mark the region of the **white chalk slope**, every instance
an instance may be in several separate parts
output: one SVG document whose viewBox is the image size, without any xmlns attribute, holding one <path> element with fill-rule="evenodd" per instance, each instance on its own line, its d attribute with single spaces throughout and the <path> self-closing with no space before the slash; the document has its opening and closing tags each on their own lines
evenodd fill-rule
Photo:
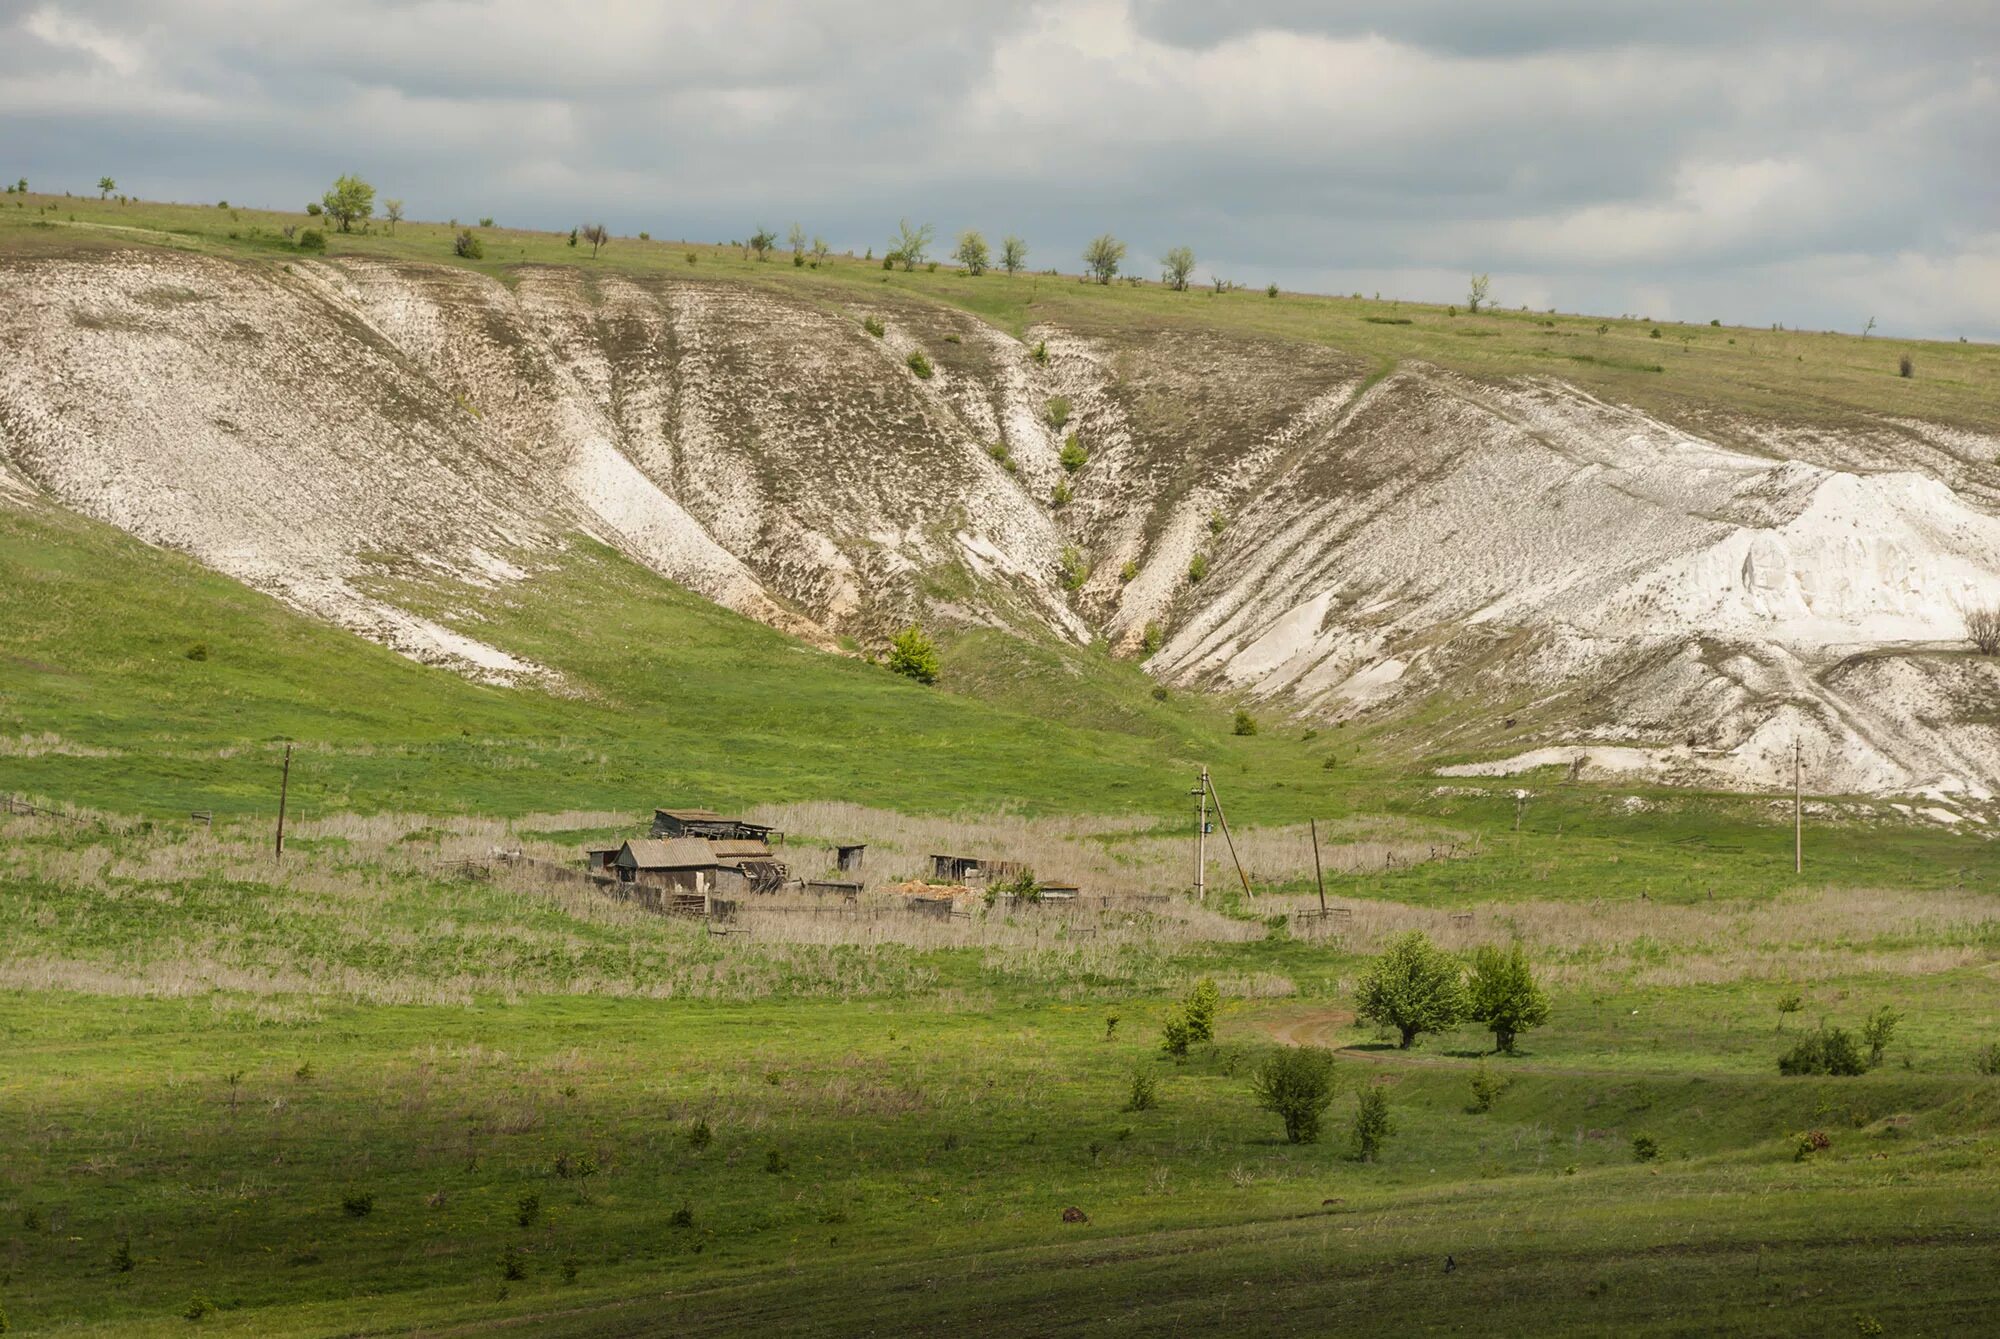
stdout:
<svg viewBox="0 0 2000 1339">
<path fill-rule="evenodd" d="M 1339 352 L 1181 332 L 1032 331 L 1048 358 L 960 313 L 892 297 L 843 311 L 770 288 L 691 275 L 645 280 L 531 268 L 511 287 L 456 269 L 349 261 L 280 267 L 139 250 L 113 257 L 0 265 L 0 506 L 38 495 L 117 525 L 412 655 L 490 679 L 560 683 L 480 628 L 489 593 L 553 567 L 585 535 L 712 599 L 822 644 L 922 617 L 1135 649 L 1152 625 L 1165 636 L 1150 671 L 1319 718 L 1408 720 L 1396 739 L 1476 776 L 1553 763 L 1737 787 L 1775 784 L 1802 739 L 1818 791 L 1920 792 L 1974 808 L 2000 786 L 2000 672 L 1962 651 L 1963 609 L 2000 593 L 2000 436 L 1894 420 L 1837 430 L 1733 421 L 1722 444 L 1550 380 L 1492 385 L 1409 364 L 1376 383 Z M 398 605 L 412 578 L 451 594 L 445 614 Z M 1057 457 L 1072 430 L 1091 454 L 1072 478 Z M 1072 593 L 1058 575 L 1072 546 L 1090 573 Z M 923 381 L 904 362 L 921 348 L 938 370 Z M 1060 432 L 1046 411 L 1056 395 L 1072 406 Z M 1187 567 L 1199 552 L 1211 575 L 1191 586 Z"/>
</svg>

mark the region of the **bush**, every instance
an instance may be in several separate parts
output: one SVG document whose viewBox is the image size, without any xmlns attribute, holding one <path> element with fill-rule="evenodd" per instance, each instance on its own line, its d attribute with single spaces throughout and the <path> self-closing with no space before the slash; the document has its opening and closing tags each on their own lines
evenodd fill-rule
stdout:
<svg viewBox="0 0 2000 1339">
<path fill-rule="evenodd" d="M 1071 403 L 1067 398 L 1059 396 L 1048 399 L 1045 409 L 1046 417 L 1051 427 L 1059 431 L 1063 428 L 1069 419 L 1072 411 Z M 1038 345 L 1038 351 L 1046 347 Z M 1045 353 L 1040 360 L 1045 361 Z"/>
<path fill-rule="evenodd" d="M 1966 636 L 1980 653 L 1990 655 L 2000 653 L 2000 603 L 1969 607 L 1964 613 Z"/>
<path fill-rule="evenodd" d="M 1505 954 L 1494 945 L 1482 945 L 1475 955 L 1468 993 L 1467 1016 L 1486 1025 L 1494 1036 L 1496 1052 L 1515 1054 L 1517 1034 L 1546 1023 L 1550 1011 L 1547 997 L 1536 981 L 1518 941 Z"/>
<path fill-rule="evenodd" d="M 1127 560 L 1120 568 L 1119 577 L 1121 584 L 1128 583 L 1135 579 L 1140 570 L 1138 563 L 1134 560 Z"/>
<path fill-rule="evenodd" d="M 1208 529 L 1211 535 L 1219 535 L 1225 527 L 1226 521 L 1220 512 L 1212 512 L 1207 520 Z"/>
<path fill-rule="evenodd" d="M 1143 654 L 1150 656 L 1158 651 L 1163 642 L 1163 632 L 1158 621 L 1149 621 L 1143 630 L 1141 646 Z M 1157 697 L 1164 701 L 1164 688 L 1155 689 Z"/>
<path fill-rule="evenodd" d="M 1899 359 L 1899 373 L 1902 378 L 1912 378 L 1914 369 L 1913 360 L 1910 355 L 1906 354 Z"/>
<path fill-rule="evenodd" d="M 494 226 L 494 219 L 490 216 L 480 218 L 477 225 L 482 228 L 490 228 Z"/>
<path fill-rule="evenodd" d="M 1162 1052 L 1178 1059 L 1187 1057 L 1193 1036 L 1184 1011 L 1177 1009 L 1163 1022 L 1162 1037 Z"/>
<path fill-rule="evenodd" d="M 879 319 L 871 315 L 863 319 L 863 328 L 867 333 L 877 338 L 882 338 L 885 333 L 885 327 Z"/>
<path fill-rule="evenodd" d="M 711 1127 L 705 1118 L 699 1118 L 689 1129 L 686 1136 L 687 1144 L 696 1151 L 705 1150 L 711 1143 L 713 1137 Z"/>
<path fill-rule="evenodd" d="M 1631 1148 L 1635 1161 L 1648 1162 L 1658 1159 L 1660 1150 L 1657 1140 L 1650 1135 L 1640 1134 L 1634 1136 L 1631 1142 Z"/>
<path fill-rule="evenodd" d="M 482 259 L 484 253 L 482 241 L 469 229 L 459 231 L 454 241 L 453 250 L 456 256 L 468 259 Z"/>
<path fill-rule="evenodd" d="M 323 213 L 323 206 L 318 202 L 309 202 L 305 207 L 305 212 L 311 217 L 320 217 Z"/>
<path fill-rule="evenodd" d="M 1782 1031 L 1784 1020 L 1787 1016 L 1801 1011 L 1803 1007 L 1802 995 L 1796 989 L 1781 995 L 1776 1006 L 1780 1016 L 1779 1026 Z"/>
<path fill-rule="evenodd" d="M 1268 285 L 1266 291 L 1267 297 L 1274 299 L 1279 296 L 1279 286 L 1274 282 Z"/>
<path fill-rule="evenodd" d="M 1108 233 L 1099 235 L 1085 248 L 1084 257 L 1089 274 L 1100 284 L 1108 285 L 1117 274 L 1126 252 L 1126 245 Z"/>
<path fill-rule="evenodd" d="M 560 1263 L 562 1279 L 565 1284 L 575 1284 L 580 1271 L 580 1262 L 577 1257 L 570 1255 L 564 1257 Z"/>
<path fill-rule="evenodd" d="M 1071 485 L 1067 479 L 1058 480 L 1051 493 L 1051 507 L 1060 508 L 1067 505 L 1073 498 L 1073 491 Z"/>
<path fill-rule="evenodd" d="M 1163 685 L 1155 685 L 1151 691 L 1151 697 L 1155 702 L 1164 703 L 1169 700 L 1169 692 Z"/>
<path fill-rule="evenodd" d="M 1854 1076 L 1866 1071 L 1861 1053 L 1852 1036 L 1843 1029 L 1824 1027 L 1803 1038 L 1777 1062 L 1781 1073 L 1789 1076 L 1810 1075 Z"/>
<path fill-rule="evenodd" d="M 1358 1161 L 1373 1161 L 1377 1159 L 1386 1140 L 1395 1130 L 1389 1114 L 1386 1093 L 1380 1086 L 1371 1084 L 1363 1087 L 1358 1093 L 1357 1106 L 1350 1133 L 1353 1158 Z"/>
<path fill-rule="evenodd" d="M 1492 1074 L 1482 1062 L 1474 1072 L 1470 1080 L 1472 1100 L 1468 1109 L 1472 1114 L 1483 1114 L 1490 1111 L 1498 1097 L 1507 1085 L 1506 1080 Z"/>
<path fill-rule="evenodd" d="M 353 174 L 344 174 L 338 178 L 324 195 L 321 202 L 325 215 L 335 220 L 342 232 L 349 232 L 353 223 L 368 219 L 373 214 L 375 189 L 371 185 Z"/>
<path fill-rule="evenodd" d="M 128 1273 L 134 1270 L 136 1263 L 131 1247 L 129 1233 L 121 1237 L 112 1254 L 110 1262 L 115 1272 Z"/>
<path fill-rule="evenodd" d="M 1357 991 L 1357 1017 L 1397 1029 L 1401 1047 L 1407 1049 L 1423 1032 L 1435 1032 L 1456 1024 L 1464 1015 L 1466 1005 L 1459 962 L 1438 948 L 1419 930 L 1395 938 L 1364 976 Z"/>
<path fill-rule="evenodd" d="M 916 625 L 910 625 L 897 634 L 891 643 L 887 665 L 892 672 L 925 684 L 936 683 L 940 668 L 940 660 L 935 643 Z"/>
<path fill-rule="evenodd" d="M 768 1174 L 779 1175 L 788 1171 L 789 1161 L 781 1150 L 774 1148 L 767 1151 L 765 1170 Z"/>
<path fill-rule="evenodd" d="M 184 653 L 185 659 L 195 662 L 205 662 L 209 657 L 209 646 L 203 642 L 198 642 L 189 646 Z"/>
<path fill-rule="evenodd" d="M 341 1202 L 342 1208 L 347 1216 L 357 1219 L 363 1218 L 371 1214 L 376 1200 L 372 1193 L 356 1192 L 344 1196 Z"/>
<path fill-rule="evenodd" d="M 326 236 L 321 230 L 308 228 L 302 231 L 297 238 L 296 245 L 298 249 L 305 252 L 322 253 L 326 250 Z"/>
<path fill-rule="evenodd" d="M 1214 1024 L 1220 1001 L 1219 991 L 1212 978 L 1204 977 L 1198 981 L 1183 1004 L 1183 1014 L 1187 1021 L 1191 1040 L 1198 1042 L 1212 1042 L 1214 1038 Z"/>
<path fill-rule="evenodd" d="M 1258 1109 L 1281 1117 L 1288 1142 L 1298 1144 L 1318 1142 L 1323 1114 L 1333 1099 L 1335 1088 L 1335 1064 L 1332 1054 L 1322 1047 L 1286 1047 L 1271 1052 L 1253 1077 L 1251 1090 Z"/>
<path fill-rule="evenodd" d="M 1872 1069 L 1880 1064 L 1885 1050 L 1902 1018 L 1901 1014 L 1887 1006 L 1883 1006 L 1865 1021 L 1862 1030 L 1862 1040 L 1869 1048 L 1868 1066 Z"/>
<path fill-rule="evenodd" d="M 1255 736 L 1258 732 L 1258 726 L 1254 717 L 1245 710 L 1239 709 L 1234 713 L 1233 734 L 1237 736 Z"/>
<path fill-rule="evenodd" d="M 931 363 L 921 351 L 913 351 L 906 359 L 906 364 L 913 373 L 920 379 L 929 380 L 933 375 L 933 368 Z"/>
<path fill-rule="evenodd" d="M 525 1256 L 518 1247 L 509 1246 L 502 1251 L 499 1261 L 503 1279 L 510 1281 L 518 1281 L 527 1278 L 527 1268 Z"/>
<path fill-rule="evenodd" d="M 2000 1076 L 2000 1043 L 1992 1043 L 1976 1053 L 1974 1065 L 1978 1073 L 1987 1076 Z"/>
<path fill-rule="evenodd" d="M 1830 1137 L 1822 1130 L 1812 1130 L 1795 1136 L 1794 1161 L 1806 1161 L 1815 1153 L 1830 1149 Z"/>
<path fill-rule="evenodd" d="M 1140 1112 L 1154 1109 L 1158 1106 L 1157 1078 L 1146 1070 L 1137 1070 L 1131 1076 L 1128 1100 L 1123 1110 L 1130 1112 Z"/>
<path fill-rule="evenodd" d="M 1064 590 L 1074 592 L 1086 582 L 1090 574 L 1090 568 L 1086 563 L 1080 550 L 1073 546 L 1066 546 L 1059 557 L 1058 570 L 1059 581 Z"/>
<path fill-rule="evenodd" d="M 1073 474 L 1081 470 L 1088 461 L 1088 457 L 1076 434 L 1071 433 L 1068 437 L 1059 454 L 1059 462 L 1065 471 Z"/>
<path fill-rule="evenodd" d="M 531 1227 L 541 1216 L 541 1205 L 538 1193 L 531 1192 L 519 1197 L 517 1201 L 516 1222 L 522 1228 Z"/>
<path fill-rule="evenodd" d="M 1032 359 L 1039 365 L 1046 366 L 1049 360 L 1049 355 L 1045 339 L 1037 342 L 1031 352 Z"/>
<path fill-rule="evenodd" d="M 191 1295 L 181 1314 L 186 1319 L 192 1322 L 198 1322 L 213 1314 L 217 1309 L 215 1303 L 204 1294 L 198 1291 Z"/>
<path fill-rule="evenodd" d="M 1196 553 L 1190 561 L 1188 572 L 1188 580 L 1190 584 L 1198 584 L 1207 576 L 1209 569 L 1209 561 L 1206 555 L 1202 553 Z"/>
<path fill-rule="evenodd" d="M 694 1221 L 693 1215 L 690 1207 L 684 1205 L 673 1213 L 670 1217 L 670 1225 L 679 1228 L 692 1228 Z"/>
</svg>

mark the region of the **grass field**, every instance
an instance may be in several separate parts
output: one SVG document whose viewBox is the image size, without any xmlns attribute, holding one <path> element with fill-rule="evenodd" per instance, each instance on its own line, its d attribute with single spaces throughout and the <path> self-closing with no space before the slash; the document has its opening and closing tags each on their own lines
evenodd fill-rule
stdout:
<svg viewBox="0 0 2000 1339">
<path fill-rule="evenodd" d="M 1979 1052 L 2000 1035 L 2000 916 L 1987 892 L 1913 894 L 1826 887 L 1684 905 L 1555 896 L 1483 906 L 1465 927 L 1372 881 L 1339 890 L 1354 916 L 1334 937 L 1302 940 L 1282 926 L 1309 898 L 990 911 L 940 926 L 872 893 L 856 918 L 753 909 L 750 936 L 719 937 L 520 870 L 473 882 L 441 878 L 435 861 L 511 840 L 550 854 L 617 815 L 534 815 L 518 830 L 472 820 L 330 819 L 307 825 L 281 867 L 247 824 L 206 832 L 14 818 L 4 827 L 6 1076 L 0 1082 L 2 1306 L 24 1333 L 185 1333 L 191 1305 L 214 1333 L 484 1332 L 527 1324 L 540 1334 L 735 1333 L 1155 1332 L 1219 1324 L 1247 1333 L 1319 1332 L 1364 1320 L 1382 1332 L 1711 1333 L 1979 1333 L 2000 1301 L 1990 1169 L 2000 1141 L 2000 1079 L 1977 1072 Z M 1389 933 L 1416 925 L 1453 947 L 1520 936 L 1550 983 L 1556 1013 L 1515 1058 L 1487 1058 L 1485 1035 L 1461 1028 L 1402 1053 L 1351 1020 L 1353 979 Z M 1276 1041 L 1339 1047 L 1340 1086 L 1324 1143 L 1290 1146 L 1249 1098 L 1248 1073 Z M 1790 1037 L 1824 1019 L 1849 1026 L 1885 1002 L 1907 1015 L 1881 1069 L 1857 1079 L 1785 1079 L 1773 1064 Z M 1226 991 L 1217 1040 L 1178 1064 L 1160 1055 L 1157 1029 L 1173 998 L 1206 973 Z M 1361 1084 L 1384 1085 L 1397 1128 L 1380 1162 L 1350 1161 L 1343 1126 Z M 1508 1084 L 1489 1113 L 1469 1111 L 1471 1075 L 1482 1066 Z M 1157 1109 L 1123 1110 L 1135 1070 L 1159 1077 Z M 1032 840 L 1090 840 L 1054 818 Z M 1831 1146 L 1796 1161 L 1798 1135 L 1815 1129 Z M 839 810 L 850 828 L 901 821 Z"/>
</svg>

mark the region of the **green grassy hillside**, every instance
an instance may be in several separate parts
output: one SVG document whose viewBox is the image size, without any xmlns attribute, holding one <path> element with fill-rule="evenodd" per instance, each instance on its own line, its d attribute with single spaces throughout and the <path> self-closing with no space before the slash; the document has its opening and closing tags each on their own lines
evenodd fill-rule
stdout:
<svg viewBox="0 0 2000 1339">
<path fill-rule="evenodd" d="M 1040 320 L 1127 340 L 1153 329 L 1221 332 L 1327 345 L 1385 368 L 1402 359 L 1420 359 L 1475 376 L 1551 375 L 1647 410 L 1716 422 L 1730 444 L 1725 418 L 1732 411 L 1829 427 L 1860 416 L 1909 416 L 1985 429 L 2000 417 L 2000 349 L 1961 342 L 1888 340 L 1849 334 L 1779 330 L 1754 323 L 1755 313 L 1717 312 L 1713 323 L 1498 309 L 1475 315 L 1381 295 L 1267 295 L 1257 275 L 1234 276 L 1243 286 L 1222 294 L 1206 288 L 1178 294 L 1152 282 L 1098 286 L 1066 273 L 966 276 L 952 268 L 885 271 L 879 261 L 836 255 L 821 269 L 793 266 L 788 252 L 759 263 L 737 244 L 617 238 L 596 257 L 568 246 L 566 233 L 474 227 L 485 254 L 474 262 L 452 254 L 458 224 L 404 221 L 391 232 L 378 220 L 367 233 L 327 232 L 327 255 L 372 256 L 466 266 L 506 279 L 518 266 L 551 264 L 622 273 L 669 272 L 681 278 L 750 277 L 847 303 L 868 294 L 950 304 L 1019 335 Z M 28 195 L 0 204 L 0 256 L 74 253 L 135 245 L 181 247 L 283 261 L 305 258 L 282 230 L 328 227 L 301 212 Z M 1032 252 L 1037 270 L 1075 266 L 1075 258 Z M 1912 357 L 1915 376 L 1899 376 L 1903 355 Z"/>
</svg>

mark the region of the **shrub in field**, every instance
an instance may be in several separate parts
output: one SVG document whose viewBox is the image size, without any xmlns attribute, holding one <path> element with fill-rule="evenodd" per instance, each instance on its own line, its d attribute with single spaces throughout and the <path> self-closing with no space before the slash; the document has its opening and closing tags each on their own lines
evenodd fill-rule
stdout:
<svg viewBox="0 0 2000 1339">
<path fill-rule="evenodd" d="M 1066 397 L 1057 396 L 1048 400 L 1045 408 L 1046 418 L 1052 428 L 1060 431 L 1068 421 L 1072 411 L 1071 402 Z M 1039 349 L 1046 346 L 1038 346 Z"/>
<path fill-rule="evenodd" d="M 679 1228 L 692 1228 L 694 1221 L 691 1207 L 683 1205 L 670 1216 L 670 1225 Z"/>
<path fill-rule="evenodd" d="M 309 202 L 305 207 L 305 212 L 311 217 L 320 217 L 323 213 L 323 206 L 318 202 Z"/>
<path fill-rule="evenodd" d="M 877 338 L 883 337 L 885 333 L 885 327 L 879 319 L 871 315 L 864 318 L 863 327 L 867 333 Z"/>
<path fill-rule="evenodd" d="M 1149 621 L 1145 626 L 1142 635 L 1142 652 L 1149 656 L 1157 652 L 1162 644 L 1163 633 L 1158 621 Z"/>
<path fill-rule="evenodd" d="M 564 1284 L 575 1284 L 580 1271 L 580 1262 L 577 1257 L 570 1255 L 564 1257 L 559 1264 Z"/>
<path fill-rule="evenodd" d="M 1214 1025 L 1220 1002 L 1219 991 L 1213 979 L 1205 977 L 1198 981 L 1183 1004 L 1183 1012 L 1189 1026 L 1191 1039 L 1197 1042 L 1212 1042 L 1214 1038 Z"/>
<path fill-rule="evenodd" d="M 1139 566 L 1135 560 L 1127 560 L 1120 568 L 1119 576 L 1121 583 L 1128 583 L 1136 578 L 1140 570 Z"/>
<path fill-rule="evenodd" d="M 1823 1130 L 1812 1130 L 1795 1136 L 1794 1161 L 1807 1161 L 1814 1153 L 1826 1150 L 1830 1147 L 1830 1138 Z"/>
<path fill-rule="evenodd" d="M 1407 1049 L 1422 1033 L 1439 1031 L 1457 1023 L 1464 1015 L 1466 1005 L 1459 962 L 1435 946 L 1421 931 L 1412 931 L 1396 938 L 1365 974 L 1356 993 L 1358 1018 L 1395 1028 L 1400 1036 L 1400 1047 Z"/>
<path fill-rule="evenodd" d="M 692 1149 L 699 1151 L 707 1148 L 713 1140 L 712 1130 L 705 1118 L 698 1118 L 688 1131 L 686 1136 L 687 1142 Z"/>
<path fill-rule="evenodd" d="M 1866 1067 L 1860 1050 L 1851 1034 L 1838 1027 L 1823 1028 L 1803 1038 L 1777 1062 L 1780 1072 L 1786 1075 L 1830 1075 L 1853 1076 L 1865 1072 Z"/>
<path fill-rule="evenodd" d="M 1971 607 L 1965 611 L 1964 616 L 1967 637 L 1981 654 L 1992 655 L 2000 652 L 2000 603 Z"/>
<path fill-rule="evenodd" d="M 198 642 L 189 646 L 183 655 L 186 659 L 196 662 L 205 662 L 209 657 L 209 648 L 205 642 Z"/>
<path fill-rule="evenodd" d="M 1507 1085 L 1506 1080 L 1492 1074 L 1482 1061 L 1472 1075 L 1470 1081 L 1472 1099 L 1468 1109 L 1473 1114 L 1483 1114 L 1491 1110 L 1495 1102 Z"/>
<path fill-rule="evenodd" d="M 1802 1010 L 1803 1006 L 1802 995 L 1794 989 L 1781 996 L 1777 1003 L 1777 1009 L 1780 1015 L 1779 1028 L 1783 1029 L 1785 1018 Z"/>
<path fill-rule="evenodd" d="M 1901 377 L 1907 379 L 1913 377 L 1914 367 L 1913 360 L 1909 354 L 1903 354 L 1899 361 L 1899 373 Z"/>
<path fill-rule="evenodd" d="M 1067 505 L 1073 499 L 1073 491 L 1071 485 L 1067 479 L 1062 479 L 1057 481 L 1051 493 L 1051 507 L 1060 508 Z"/>
<path fill-rule="evenodd" d="M 1332 1054 L 1324 1048 L 1285 1046 L 1273 1051 L 1254 1074 L 1250 1088 L 1258 1109 L 1280 1116 L 1289 1143 L 1312 1143 L 1318 1141 L 1323 1115 L 1333 1098 L 1335 1087 L 1335 1064 Z"/>
<path fill-rule="evenodd" d="M 1234 714 L 1232 733 L 1238 736 L 1255 736 L 1258 732 L 1258 726 L 1254 717 L 1245 710 L 1239 709 Z"/>
<path fill-rule="evenodd" d="M 375 1199 L 372 1193 L 364 1192 L 357 1192 L 346 1195 L 342 1200 L 342 1208 L 347 1216 L 358 1219 L 368 1216 L 374 1208 Z"/>
<path fill-rule="evenodd" d="M 198 1322 L 213 1314 L 217 1309 L 215 1303 L 203 1293 L 197 1292 L 191 1295 L 181 1314 L 186 1319 L 192 1322 Z"/>
<path fill-rule="evenodd" d="M 1980 1074 L 1988 1076 L 2000 1076 L 2000 1043 L 1993 1043 L 1980 1050 L 1975 1057 L 1975 1068 Z"/>
<path fill-rule="evenodd" d="M 1108 1042 L 1114 1038 L 1120 1019 L 1120 1015 L 1114 1011 L 1106 1014 L 1104 1040 Z"/>
<path fill-rule="evenodd" d="M 1514 1054 L 1518 1034 L 1546 1023 L 1550 1011 L 1547 997 L 1535 980 L 1521 945 L 1517 941 L 1507 953 L 1492 945 L 1483 945 L 1476 951 L 1468 991 L 1467 1016 L 1486 1025 L 1495 1037 L 1495 1051 Z"/>
<path fill-rule="evenodd" d="M 930 361 L 921 351 L 913 351 L 906 359 L 906 364 L 918 378 L 928 380 L 933 376 L 934 369 Z"/>
<path fill-rule="evenodd" d="M 373 214 L 375 191 L 374 187 L 351 173 L 339 177 L 324 195 L 321 204 L 326 215 L 334 219 L 342 232 L 349 232 L 354 223 L 368 219 Z"/>
<path fill-rule="evenodd" d="M 1869 1049 L 1868 1067 L 1873 1068 L 1880 1064 L 1885 1050 L 1902 1019 L 1902 1015 L 1888 1006 L 1882 1006 L 1863 1023 L 1862 1039 Z"/>
<path fill-rule="evenodd" d="M 1164 703 L 1168 701 L 1170 696 L 1168 691 L 1163 685 L 1155 685 L 1151 692 L 1151 697 L 1155 702 Z"/>
<path fill-rule="evenodd" d="M 1358 1094 L 1356 1112 L 1350 1129 L 1351 1155 L 1357 1161 L 1375 1161 L 1387 1139 L 1395 1130 L 1389 1113 L 1386 1093 L 1380 1086 L 1371 1084 L 1362 1086 Z"/>
<path fill-rule="evenodd" d="M 111 1265 L 115 1272 L 130 1273 L 135 1267 L 136 1261 L 132 1251 L 129 1234 L 121 1237 L 111 1256 Z"/>
<path fill-rule="evenodd" d="M 1187 1056 L 1193 1035 L 1184 1011 L 1177 1009 L 1163 1022 L 1162 1035 L 1162 1052 L 1178 1060 Z"/>
<path fill-rule="evenodd" d="M 782 1174 L 789 1168 L 788 1160 L 782 1151 L 774 1148 L 767 1151 L 765 1170 L 768 1174 L 777 1175 Z"/>
<path fill-rule="evenodd" d="M 503 1279 L 510 1281 L 518 1281 L 527 1278 L 527 1263 L 523 1252 L 517 1247 L 509 1246 L 502 1251 L 499 1262 Z"/>
<path fill-rule="evenodd" d="M 1660 1151 L 1657 1139 L 1644 1133 L 1634 1136 L 1631 1142 L 1632 1153 L 1635 1161 L 1646 1162 L 1657 1160 Z"/>
<path fill-rule="evenodd" d="M 1198 584 L 1207 576 L 1209 569 L 1209 561 L 1206 555 L 1202 553 L 1197 553 L 1191 558 L 1187 575 L 1189 584 Z"/>
<path fill-rule="evenodd" d="M 935 683 L 939 674 L 940 662 L 936 644 L 916 625 L 912 625 L 899 632 L 891 642 L 888 665 L 892 672 L 925 684 Z"/>
<path fill-rule="evenodd" d="M 525 1228 L 533 1226 L 539 1219 L 541 1214 L 541 1204 L 538 1194 L 531 1192 L 520 1197 L 517 1201 L 516 1221 L 518 1226 Z"/>
<path fill-rule="evenodd" d="M 1059 454 L 1059 462 L 1065 471 L 1073 474 L 1081 470 L 1088 462 L 1088 455 L 1076 434 L 1072 433 L 1067 438 Z"/>
<path fill-rule="evenodd" d="M 1059 558 L 1058 567 L 1059 582 L 1064 590 L 1074 592 L 1086 582 L 1090 574 L 1090 569 L 1079 549 L 1072 545 L 1064 548 Z"/>
<path fill-rule="evenodd" d="M 298 235 L 296 245 L 300 251 L 322 253 L 326 250 L 326 241 L 324 233 L 317 229 L 307 228 Z"/>
<path fill-rule="evenodd" d="M 1045 339 L 1037 342 L 1031 352 L 1031 356 L 1038 365 L 1046 366 L 1049 360 L 1049 355 Z"/>
<path fill-rule="evenodd" d="M 1116 275 L 1126 252 L 1126 244 L 1107 233 L 1100 235 L 1089 243 L 1083 255 L 1089 274 L 1099 284 L 1107 286 Z"/>
<path fill-rule="evenodd" d="M 1127 1103 L 1123 1109 L 1130 1112 L 1140 1112 L 1154 1109 L 1158 1106 L 1157 1078 L 1148 1071 L 1138 1070 L 1132 1073 Z"/>
<path fill-rule="evenodd" d="M 455 238 L 453 246 L 454 254 L 462 258 L 473 259 L 483 258 L 483 243 L 470 229 L 462 229 Z"/>
<path fill-rule="evenodd" d="M 1274 299 L 1279 296 L 1279 286 L 1274 282 L 1268 285 L 1266 291 L 1267 297 Z"/>
</svg>

